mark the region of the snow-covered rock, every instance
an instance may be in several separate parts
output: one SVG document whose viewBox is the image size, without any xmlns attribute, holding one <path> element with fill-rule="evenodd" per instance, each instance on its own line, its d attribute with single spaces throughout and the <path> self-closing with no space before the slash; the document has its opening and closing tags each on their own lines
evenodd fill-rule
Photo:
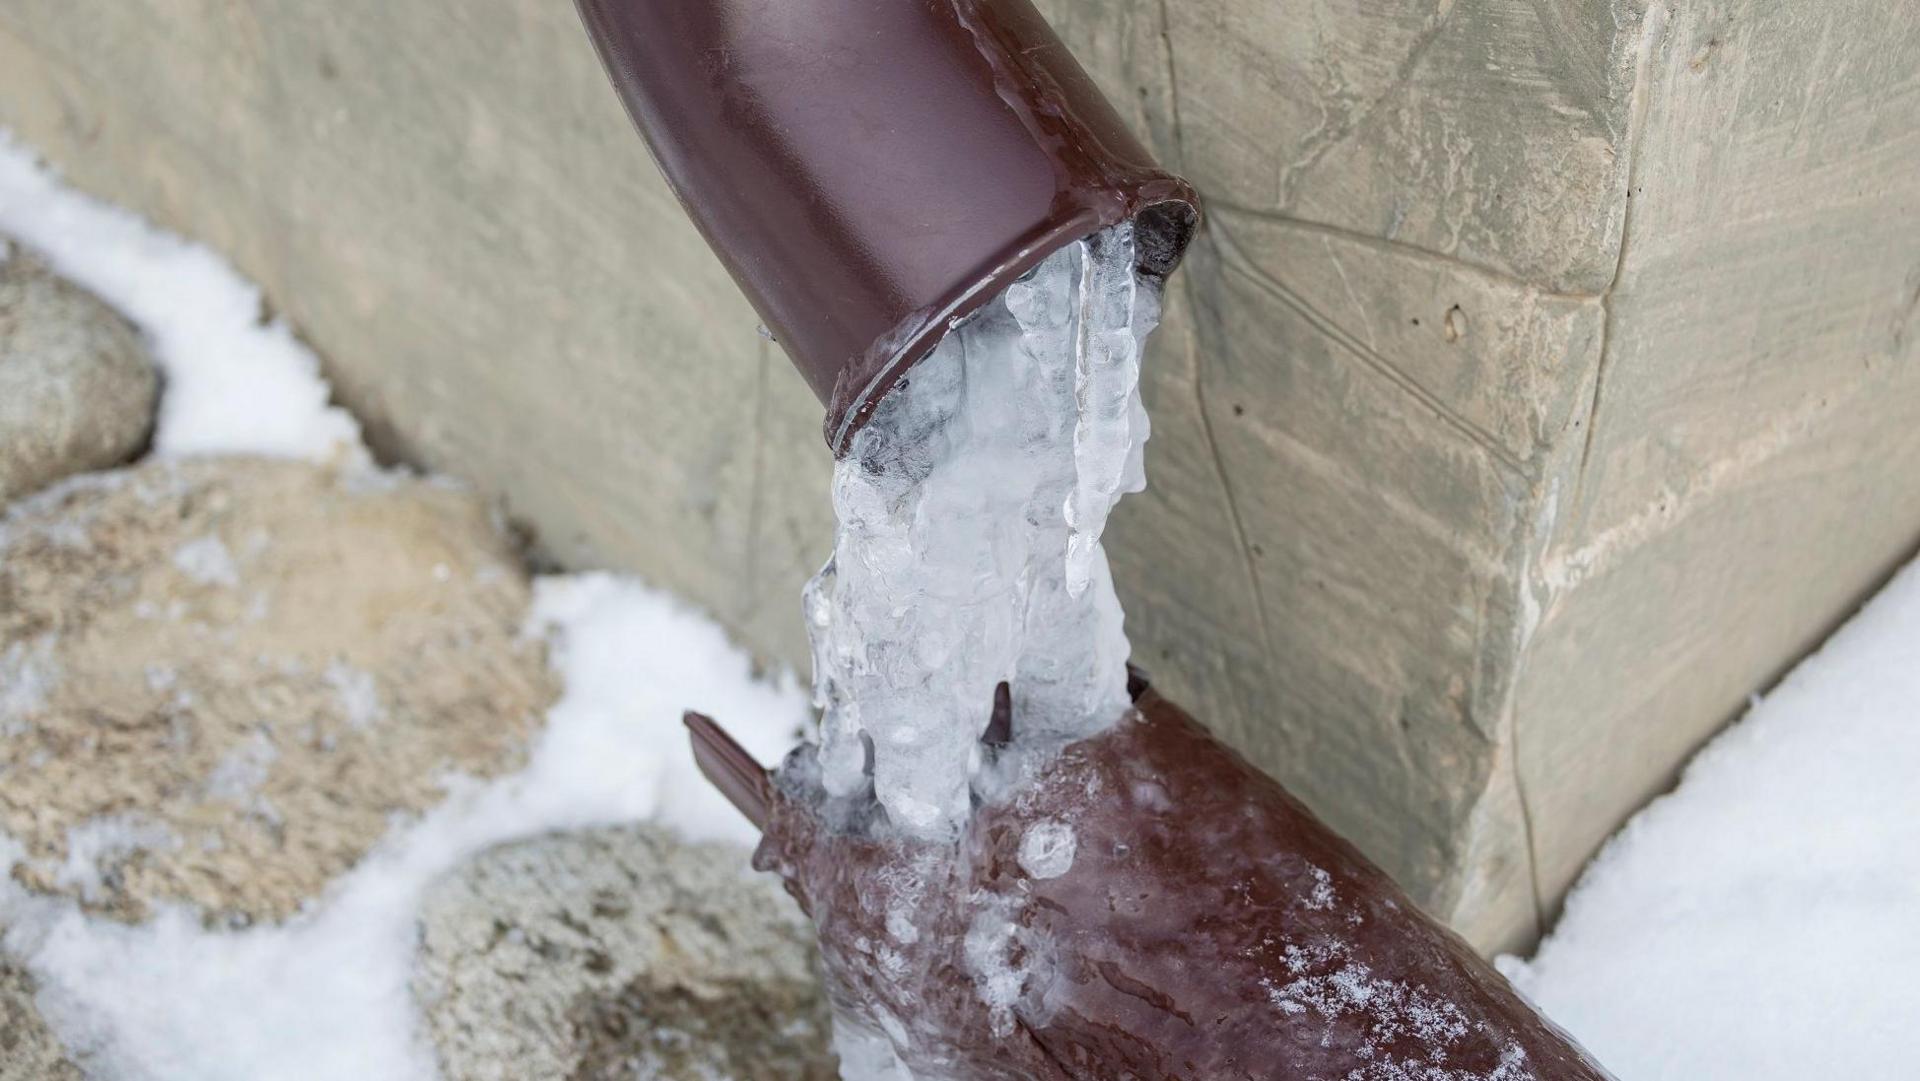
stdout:
<svg viewBox="0 0 1920 1081">
<path fill-rule="evenodd" d="M 64 1050 L 43 1022 L 34 1003 L 34 985 L 30 974 L 0 956 L 0 1081 L 80 1081 L 81 1073 L 67 1058 Z"/>
<path fill-rule="evenodd" d="M 41 261 L 0 239 L 0 504 L 73 474 L 122 464 L 138 452 L 151 433 L 160 387 L 159 375 L 133 326 L 97 298 L 52 273 Z"/>
<path fill-rule="evenodd" d="M 440 803 L 449 774 L 490 777 L 518 768 L 542 714 L 558 693 L 540 642 L 519 633 L 530 599 L 529 583 L 510 543 L 479 499 L 449 483 L 272 460 L 154 460 L 125 471 L 79 477 L 16 504 L 0 524 L 0 830 L 25 847 L 14 877 L 34 891 L 75 897 L 93 911 L 139 920 L 154 902 L 186 902 L 225 927 L 290 917 L 389 832 L 394 821 Z"/>
<path fill-rule="evenodd" d="M 605 1079 L 642 1077 L 676 1081 L 736 1078 L 758 1081 L 834 1081 L 825 1004 L 811 971 L 811 936 L 796 907 L 772 878 L 751 873 L 745 849 L 725 844 L 684 844 L 657 827 L 635 825 L 556 834 L 490 849 L 435 883 L 424 900 L 414 987 L 446 1081 L 540 1078 Z"/>
</svg>

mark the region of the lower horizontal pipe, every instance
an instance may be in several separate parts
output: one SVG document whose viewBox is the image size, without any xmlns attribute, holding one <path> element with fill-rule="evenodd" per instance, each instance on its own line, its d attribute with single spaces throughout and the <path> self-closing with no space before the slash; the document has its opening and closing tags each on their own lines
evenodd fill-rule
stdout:
<svg viewBox="0 0 1920 1081">
<path fill-rule="evenodd" d="M 788 767 L 767 790 L 740 781 L 739 755 L 705 752 L 703 767 L 736 802 L 767 799 L 756 868 L 778 872 L 817 925 L 828 987 L 843 1023 L 887 1044 L 916 1075 L 994 1081 L 1341 1078 L 1356 1081 L 1603 1081 L 1609 1076 L 1460 939 L 1417 908 L 1387 876 L 1177 706 L 1144 687 L 1129 717 L 1105 733 L 1044 755 L 989 763 L 986 772 L 1006 782 L 983 798 L 967 831 L 953 843 L 915 841 L 861 825 L 873 816 L 824 797 L 803 768 Z M 696 744 L 725 734 L 696 726 Z"/>
</svg>

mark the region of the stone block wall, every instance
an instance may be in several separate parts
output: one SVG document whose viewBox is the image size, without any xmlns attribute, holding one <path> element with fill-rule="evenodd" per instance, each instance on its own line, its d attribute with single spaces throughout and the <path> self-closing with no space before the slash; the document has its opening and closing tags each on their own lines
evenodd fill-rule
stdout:
<svg viewBox="0 0 1920 1081">
<path fill-rule="evenodd" d="M 1514 947 L 1536 935 L 1594 848 L 1756 690 L 1817 640 L 1920 541 L 1920 19 L 1878 0 L 1646 3 L 1639 0 L 1444 0 L 1400 7 L 1347 0 L 1045 0 L 1044 9 L 1162 156 L 1199 185 L 1211 208 L 1148 364 L 1152 488 L 1119 511 L 1109 536 L 1139 659 L 1169 691 L 1282 778 L 1483 948 Z M 0 11 L 0 122 L 48 154 L 78 184 L 223 250 L 326 357 L 334 384 L 387 454 L 467 475 L 498 496 L 560 563 L 631 569 L 708 607 L 770 662 L 805 665 L 796 591 L 825 553 L 830 522 L 817 408 L 665 191 L 598 70 L 569 5 L 528 0 L 296 3 L 285 0 L 15 0 Z"/>
</svg>

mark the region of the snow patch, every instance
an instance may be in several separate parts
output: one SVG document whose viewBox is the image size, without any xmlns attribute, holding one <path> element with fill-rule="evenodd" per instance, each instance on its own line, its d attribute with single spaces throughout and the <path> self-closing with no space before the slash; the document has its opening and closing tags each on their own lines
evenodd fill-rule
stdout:
<svg viewBox="0 0 1920 1081">
<path fill-rule="evenodd" d="M 98 816 L 68 830 L 65 837 L 66 857 L 52 877 L 58 885 L 76 890 L 89 904 L 105 900 L 103 877 L 129 857 L 141 851 L 159 851 L 177 848 L 180 842 L 176 834 L 164 824 L 135 813 Z"/>
<path fill-rule="evenodd" d="M 1920 1045 L 1920 809 L 1920 565 L 1908 567 L 1858 615 L 1693 761 L 1676 791 L 1642 811 L 1602 850 L 1569 899 L 1563 919 L 1532 961 L 1502 958 L 1501 969 L 1625 1081 L 1804 1081 L 1809 1078 L 1891 1079 L 1915 1077 Z"/>
<path fill-rule="evenodd" d="M 58 687 L 61 667 L 53 655 L 59 636 L 50 632 L 29 640 L 15 640 L 0 655 L 0 736 L 15 734 L 23 729 L 29 717 L 45 708 L 48 696 Z"/>
<path fill-rule="evenodd" d="M 750 661 L 708 618 L 632 580 L 586 574 L 538 581 L 527 633 L 545 637 L 565 687 L 522 772 L 485 784 L 452 777 L 446 802 L 416 822 L 401 825 L 306 912 L 288 923 L 231 931 L 208 931 L 194 911 L 170 906 L 139 927 L 91 917 L 67 903 L 30 896 L 0 873 L 0 919 L 9 949 L 24 957 L 41 982 L 40 1004 L 49 1021 L 98 1075 L 126 1081 L 228 1081 L 328 1079 L 415 1081 L 436 1076 L 432 1053 L 421 1040 L 409 985 L 417 900 L 428 882 L 487 846 L 540 833 L 653 818 L 698 838 L 752 842 L 755 832 L 692 768 L 679 714 L 690 705 L 725 719 L 730 731 L 769 762 L 789 746 L 807 717 L 805 696 L 791 675 L 770 683 L 754 679 Z M 94 868 L 119 853 L 179 842 L 128 818 L 99 821 L 71 835 L 65 879 L 85 887 Z M 216 771 L 210 786 L 241 796 L 257 783 L 272 746 L 249 744 Z"/>
<path fill-rule="evenodd" d="M 358 424 L 344 411 L 328 404 L 329 391 L 316 356 L 298 340 L 283 319 L 264 319 L 262 294 L 217 254 L 151 226 L 135 215 L 68 189 L 6 130 L 0 128 L 0 230 L 33 249 L 57 271 L 115 307 L 143 331 L 166 380 L 154 440 L 154 454 L 165 456 L 218 453 L 248 453 L 322 461 L 367 462 Z"/>
<path fill-rule="evenodd" d="M 381 700 L 378 687 L 371 673 L 337 660 L 328 666 L 322 676 L 334 692 L 337 703 L 350 726 L 359 730 L 368 729 L 385 717 L 385 707 Z"/>
<path fill-rule="evenodd" d="M 209 798 L 241 806 L 253 806 L 258 790 L 269 777 L 272 765 L 278 759 L 278 751 L 265 732 L 256 731 L 225 754 L 206 779 L 206 793 Z"/>
<path fill-rule="evenodd" d="M 217 534 L 209 534 L 183 544 L 175 551 L 172 561 L 175 567 L 190 580 L 203 585 L 211 585 L 233 588 L 238 586 L 240 581 L 238 567 L 229 550 Z"/>
</svg>

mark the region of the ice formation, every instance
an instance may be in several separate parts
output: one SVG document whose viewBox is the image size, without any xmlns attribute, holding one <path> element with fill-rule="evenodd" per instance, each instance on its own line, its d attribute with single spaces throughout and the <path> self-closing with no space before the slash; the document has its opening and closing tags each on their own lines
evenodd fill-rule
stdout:
<svg viewBox="0 0 1920 1081">
<path fill-rule="evenodd" d="M 1144 488 L 1142 453 L 1149 429 L 1138 391 L 1141 346 L 1159 314 L 1158 283 L 1137 273 L 1132 225 L 1122 224 L 1057 252 L 954 330 L 887 395 L 836 467 L 832 497 L 839 524 L 833 557 L 805 591 L 817 704 L 823 711 L 820 745 L 822 780 L 830 794 L 848 795 L 871 783 L 892 824 L 921 837 L 952 834 L 965 816 L 997 685 L 1010 684 L 1014 731 L 1023 742 L 1070 739 L 1098 732 L 1125 712 L 1128 646 L 1100 536 L 1118 498 Z"/>
</svg>

